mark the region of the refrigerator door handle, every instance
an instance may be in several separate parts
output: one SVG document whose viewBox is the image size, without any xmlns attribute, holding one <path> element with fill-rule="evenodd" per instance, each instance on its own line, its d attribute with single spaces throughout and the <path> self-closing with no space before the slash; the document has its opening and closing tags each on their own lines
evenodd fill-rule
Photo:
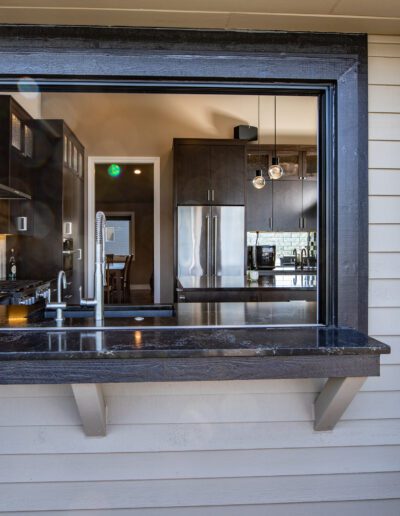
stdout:
<svg viewBox="0 0 400 516">
<path fill-rule="evenodd" d="M 210 219 L 209 215 L 206 215 L 206 265 L 206 273 L 208 277 L 210 274 L 210 247 L 211 243 L 210 226 Z"/>
<path fill-rule="evenodd" d="M 214 225 L 214 275 L 217 276 L 217 263 L 218 243 L 218 218 L 215 214 L 213 217 Z"/>
</svg>

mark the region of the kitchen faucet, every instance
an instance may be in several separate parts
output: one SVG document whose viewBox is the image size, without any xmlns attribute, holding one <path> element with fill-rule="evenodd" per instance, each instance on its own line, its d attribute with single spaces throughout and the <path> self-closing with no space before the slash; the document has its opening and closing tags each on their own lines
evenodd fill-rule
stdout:
<svg viewBox="0 0 400 516">
<path fill-rule="evenodd" d="M 95 319 L 98 324 L 104 322 L 104 300 L 105 272 L 105 238 L 106 218 L 104 212 L 99 211 L 96 213 L 95 226 L 95 265 L 94 288 L 94 298 L 90 299 L 81 299 L 80 302 L 81 306 L 94 306 L 95 310 Z"/>
<path fill-rule="evenodd" d="M 307 254 L 307 250 L 304 248 L 302 248 L 301 253 L 301 269 L 305 268 L 304 267 L 304 258 L 308 258 Z"/>
<path fill-rule="evenodd" d="M 298 249 L 294 248 L 292 253 L 294 256 L 294 266 L 296 270 L 297 267 L 297 250 Z"/>
<path fill-rule="evenodd" d="M 61 323 L 64 319 L 63 314 L 63 310 L 67 306 L 65 302 L 62 302 L 62 289 L 66 289 L 67 286 L 66 277 L 64 270 L 60 270 L 58 274 L 57 285 L 57 302 L 47 302 L 46 308 L 56 309 L 56 321 Z"/>
</svg>

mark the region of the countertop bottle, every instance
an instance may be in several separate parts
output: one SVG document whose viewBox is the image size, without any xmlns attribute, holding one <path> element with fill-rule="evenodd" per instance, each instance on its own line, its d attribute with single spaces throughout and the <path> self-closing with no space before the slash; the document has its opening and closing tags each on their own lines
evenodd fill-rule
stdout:
<svg viewBox="0 0 400 516">
<path fill-rule="evenodd" d="M 11 280 L 16 280 L 17 272 L 17 268 L 16 261 L 14 253 L 14 249 L 11 249 L 11 254 L 9 259 L 8 270 L 8 279 Z"/>
</svg>

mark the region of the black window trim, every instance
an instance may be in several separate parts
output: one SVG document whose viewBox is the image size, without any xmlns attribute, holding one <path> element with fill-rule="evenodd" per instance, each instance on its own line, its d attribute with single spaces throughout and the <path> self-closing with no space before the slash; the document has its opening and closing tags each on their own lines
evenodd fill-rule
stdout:
<svg viewBox="0 0 400 516">
<path fill-rule="evenodd" d="M 368 317 L 368 244 L 367 37 L 361 34 L 344 34 L 183 30 L 89 27 L 18 26 L 0 26 L 0 90 L 17 90 L 19 79 L 29 74 L 43 91 L 81 91 L 191 93 L 289 94 L 320 95 L 320 124 L 319 147 L 326 174 L 320 174 L 320 207 L 325 207 L 320 213 L 319 252 L 323 251 L 320 262 L 320 321 L 329 326 L 349 326 L 367 333 Z M 60 62 L 65 72 L 60 76 Z"/>
</svg>

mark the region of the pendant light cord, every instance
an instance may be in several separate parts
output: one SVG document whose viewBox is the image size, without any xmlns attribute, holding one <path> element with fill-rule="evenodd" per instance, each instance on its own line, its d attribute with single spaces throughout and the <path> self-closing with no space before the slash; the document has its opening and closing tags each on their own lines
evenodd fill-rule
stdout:
<svg viewBox="0 0 400 516">
<path fill-rule="evenodd" d="M 274 97 L 274 156 L 276 160 L 277 154 L 277 142 L 276 144 L 277 138 L 276 139 L 277 132 L 277 127 L 276 108 L 276 94 Z"/>
<path fill-rule="evenodd" d="M 259 159 L 258 159 L 261 176 L 263 176 L 261 158 L 261 152 L 260 147 L 261 143 L 260 142 L 261 136 L 260 117 L 260 95 L 258 95 L 258 153 Z"/>
</svg>

